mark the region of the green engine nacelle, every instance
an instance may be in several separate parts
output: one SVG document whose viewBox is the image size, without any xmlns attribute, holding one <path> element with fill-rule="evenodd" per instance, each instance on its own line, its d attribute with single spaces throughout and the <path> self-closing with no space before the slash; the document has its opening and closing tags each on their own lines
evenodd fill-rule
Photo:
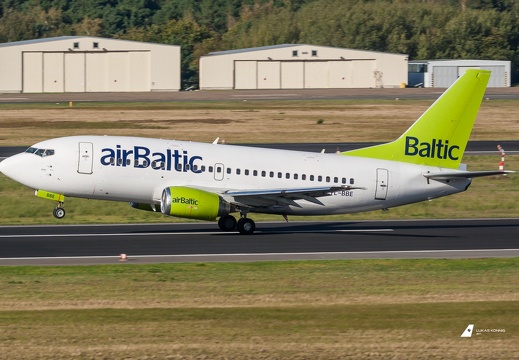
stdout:
<svg viewBox="0 0 519 360">
<path fill-rule="evenodd" d="M 162 193 L 161 212 L 166 215 L 186 218 L 212 221 L 218 217 L 229 214 L 230 210 L 230 204 L 224 200 L 217 194 L 193 188 L 176 186 L 165 188 Z"/>
</svg>

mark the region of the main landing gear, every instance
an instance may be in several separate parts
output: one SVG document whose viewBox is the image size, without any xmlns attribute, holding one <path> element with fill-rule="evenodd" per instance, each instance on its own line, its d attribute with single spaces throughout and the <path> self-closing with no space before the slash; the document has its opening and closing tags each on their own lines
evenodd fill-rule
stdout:
<svg viewBox="0 0 519 360">
<path fill-rule="evenodd" d="M 230 215 L 226 215 L 221 217 L 218 221 L 218 225 L 221 230 L 227 232 L 233 231 L 237 228 L 240 234 L 246 235 L 250 235 L 254 233 L 255 229 L 255 222 L 251 219 L 247 218 L 243 213 L 242 216 L 237 222 L 234 216 Z"/>
</svg>

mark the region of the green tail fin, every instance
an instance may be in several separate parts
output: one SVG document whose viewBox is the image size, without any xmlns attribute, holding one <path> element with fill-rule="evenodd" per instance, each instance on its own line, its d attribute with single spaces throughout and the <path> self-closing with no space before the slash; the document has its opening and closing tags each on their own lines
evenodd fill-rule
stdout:
<svg viewBox="0 0 519 360">
<path fill-rule="evenodd" d="M 345 155 L 398 161 L 408 163 L 457 169 L 460 164 L 490 76 L 490 71 L 469 69 L 440 97 L 428 109 L 406 132 L 393 142 L 341 153 Z"/>
</svg>

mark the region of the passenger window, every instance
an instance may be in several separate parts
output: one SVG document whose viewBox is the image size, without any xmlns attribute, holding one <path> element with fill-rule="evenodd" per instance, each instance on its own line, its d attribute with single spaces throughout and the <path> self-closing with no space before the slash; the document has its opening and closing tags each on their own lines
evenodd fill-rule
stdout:
<svg viewBox="0 0 519 360">
<path fill-rule="evenodd" d="M 298 175 L 296 172 L 294 175 L 294 179 L 297 180 L 298 179 Z"/>
<path fill-rule="evenodd" d="M 314 175 L 310 175 L 310 181 L 314 181 Z"/>
<path fill-rule="evenodd" d="M 338 183 L 339 181 L 338 177 L 334 177 L 334 183 Z"/>
<path fill-rule="evenodd" d="M 231 168 L 227 168 L 226 172 L 227 170 L 227 174 L 231 174 L 232 172 Z"/>
<path fill-rule="evenodd" d="M 239 175 L 241 174 L 241 170 L 240 169 L 236 169 L 236 174 Z"/>
<path fill-rule="evenodd" d="M 210 166 L 209 165 L 208 170 L 211 174 L 213 172 L 213 168 L 214 167 Z"/>
<path fill-rule="evenodd" d="M 282 178 L 282 173 L 280 172 L 279 171 L 277 177 L 280 178 Z"/>
<path fill-rule="evenodd" d="M 347 179 L 346 178 L 342 178 L 342 184 L 346 184 L 347 183 Z"/>
<path fill-rule="evenodd" d="M 274 176 L 274 172 L 272 171 L 270 171 L 269 175 L 272 179 Z"/>
<path fill-rule="evenodd" d="M 329 176 L 326 177 L 326 182 L 330 182 L 330 180 L 331 180 Z"/>
<path fill-rule="evenodd" d="M 110 164 L 113 165 L 115 164 L 115 159 L 116 158 L 112 157 L 110 159 Z M 138 166 L 138 160 L 135 165 Z"/>
<path fill-rule="evenodd" d="M 354 179 L 352 178 L 350 178 L 350 184 L 353 185 L 354 185 Z"/>
<path fill-rule="evenodd" d="M 261 174 L 262 177 L 266 177 L 266 171 L 262 171 Z"/>
<path fill-rule="evenodd" d="M 306 174 L 302 174 L 302 180 L 306 180 Z"/>
<path fill-rule="evenodd" d="M 322 176 L 319 175 L 318 177 L 318 181 L 321 182 L 322 182 Z"/>
<path fill-rule="evenodd" d="M 248 176 L 249 174 L 249 169 L 245 169 L 245 175 Z"/>
<path fill-rule="evenodd" d="M 253 171 L 253 176 L 257 176 L 258 175 L 258 171 L 256 170 Z"/>
<path fill-rule="evenodd" d="M 285 179 L 290 179 L 290 173 L 286 173 L 285 177 L 287 178 Z"/>
<path fill-rule="evenodd" d="M 206 166 L 204 165 L 201 166 L 201 171 L 204 172 L 206 171 Z"/>
</svg>

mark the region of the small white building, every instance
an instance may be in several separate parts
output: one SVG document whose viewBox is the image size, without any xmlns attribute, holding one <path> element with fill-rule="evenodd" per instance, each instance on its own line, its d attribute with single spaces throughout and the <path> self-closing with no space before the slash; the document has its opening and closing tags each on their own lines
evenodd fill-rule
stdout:
<svg viewBox="0 0 519 360">
<path fill-rule="evenodd" d="M 420 87 L 433 87 L 446 88 L 453 84 L 456 79 L 462 75 L 468 69 L 476 69 L 491 70 L 491 75 L 488 87 L 511 87 L 511 61 L 481 60 L 426 60 L 424 61 L 409 61 L 409 86 Z"/>
<path fill-rule="evenodd" d="M 407 83 L 407 55 L 358 50 L 301 44 L 284 44 L 280 45 L 214 52 L 200 58 L 200 89 L 204 90 L 217 89 L 300 89 L 401 87 Z"/>
<path fill-rule="evenodd" d="M 65 36 L 52 38 L 31 40 L 0 44 L 0 92 L 30 93 L 63 92 L 135 92 L 158 91 L 178 91 L 180 87 L 180 46 L 138 42 L 132 41 L 82 36 Z"/>
</svg>

